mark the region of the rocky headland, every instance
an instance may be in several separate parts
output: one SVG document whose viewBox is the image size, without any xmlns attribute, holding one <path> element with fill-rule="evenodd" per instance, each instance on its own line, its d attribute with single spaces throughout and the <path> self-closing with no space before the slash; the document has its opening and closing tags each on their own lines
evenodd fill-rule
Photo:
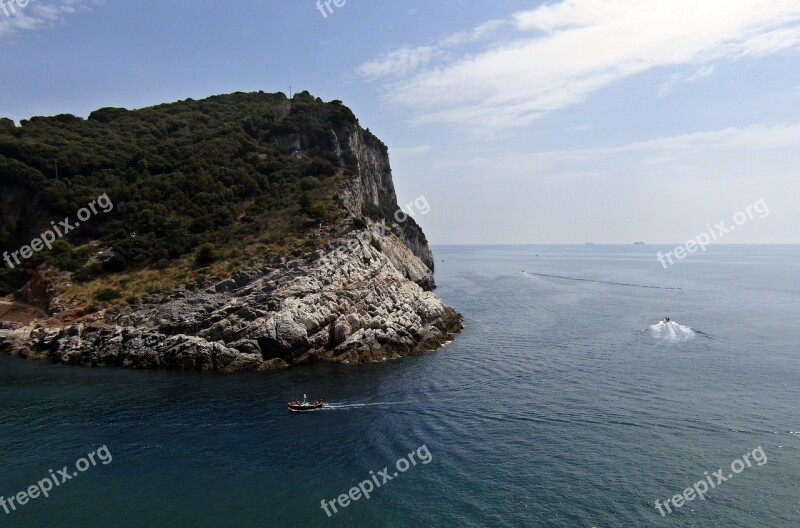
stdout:
<svg viewBox="0 0 800 528">
<path fill-rule="evenodd" d="M 17 299 L 44 309 L 48 315 L 34 314 L 25 322 L 10 317 L 0 324 L 0 352 L 27 358 L 46 360 L 68 365 L 180 370 L 265 371 L 324 361 L 353 364 L 376 361 L 436 350 L 451 340 L 462 327 L 462 316 L 434 296 L 433 258 L 421 228 L 410 218 L 392 214 L 398 208 L 386 146 L 356 124 L 325 130 L 344 165 L 349 162 L 353 169 L 335 192 L 340 214 L 326 232 L 337 234 L 314 249 L 298 255 L 258 254 L 254 265 L 226 276 L 205 277 L 76 317 L 67 315 L 70 305 L 59 296 L 63 285 L 73 280 L 68 272 L 35 275 Z M 307 156 L 306 147 L 289 135 L 274 140 L 295 157 Z"/>
</svg>

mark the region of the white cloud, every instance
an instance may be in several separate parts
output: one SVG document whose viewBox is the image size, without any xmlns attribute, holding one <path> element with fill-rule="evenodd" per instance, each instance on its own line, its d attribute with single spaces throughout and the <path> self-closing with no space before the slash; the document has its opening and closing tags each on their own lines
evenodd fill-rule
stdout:
<svg viewBox="0 0 800 528">
<path fill-rule="evenodd" d="M 709 77 L 716 71 L 716 65 L 711 65 L 709 66 L 703 66 L 692 74 L 685 78 L 684 78 L 679 74 L 672 74 L 669 79 L 659 87 L 658 94 L 659 97 L 663 97 L 672 93 L 677 85 L 682 82 L 692 82 Z"/>
<path fill-rule="evenodd" d="M 434 46 L 421 46 L 415 47 L 405 46 L 384 54 L 379 58 L 361 65 L 356 69 L 357 73 L 365 77 L 373 79 L 392 76 L 399 77 L 417 70 L 427 65 L 435 59 L 441 60 L 447 58 L 446 49 L 486 39 L 498 30 L 509 25 L 509 21 L 499 20 L 492 20 L 478 26 L 471 31 L 453 34 Z"/>
<path fill-rule="evenodd" d="M 674 92 L 675 86 L 681 82 L 682 78 L 681 74 L 673 74 L 660 86 L 657 92 L 659 97 L 663 97 L 668 95 Z"/>
<path fill-rule="evenodd" d="M 691 82 L 709 77 L 714 74 L 715 70 L 716 70 L 716 66 L 712 65 L 703 67 L 698 70 L 693 74 L 686 79 L 687 82 Z"/>
<path fill-rule="evenodd" d="M 431 47 L 420 47 L 414 48 L 406 47 L 387 53 L 378 60 L 366 63 L 360 66 L 356 71 L 361 75 L 370 78 L 375 78 L 393 75 L 399 76 L 412 71 L 430 62 L 433 56 L 435 50 Z"/>
<path fill-rule="evenodd" d="M 694 65 L 701 69 L 685 79 L 694 81 L 714 73 L 712 62 L 765 55 L 796 48 L 800 43 L 800 3 L 796 0 L 670 0 L 566 0 L 519 13 L 506 20 L 494 20 L 469 32 L 456 34 L 434 45 L 397 50 L 359 68 L 359 72 L 366 77 L 379 78 L 394 74 L 398 77 L 384 85 L 388 101 L 411 109 L 415 114 L 414 123 L 445 123 L 481 129 L 488 132 L 529 125 L 547 113 L 580 103 L 593 93 L 621 79 L 657 68 Z M 480 44 L 481 50 L 455 54 L 455 48 L 467 42 Z M 673 89 L 679 78 L 664 90 Z"/>
<path fill-rule="evenodd" d="M 491 20 L 476 27 L 472 31 L 457 33 L 445 39 L 442 44 L 446 46 L 455 46 L 471 42 L 479 41 L 487 38 L 499 30 L 510 25 L 510 21 L 502 20 Z"/>
<path fill-rule="evenodd" d="M 744 127 L 692 133 L 626 144 L 621 146 L 600 148 L 550 151 L 522 154 L 510 154 L 492 158 L 477 158 L 440 163 L 440 167 L 483 167 L 496 173 L 520 173 L 531 174 L 554 167 L 565 168 L 568 164 L 589 163 L 596 168 L 605 165 L 604 159 L 614 156 L 632 155 L 646 165 L 672 163 L 676 158 L 690 155 L 730 151 L 738 153 L 790 148 L 796 150 L 800 145 L 800 123 L 773 125 L 755 125 Z"/>
<path fill-rule="evenodd" d="M 80 12 L 89 12 L 92 6 L 102 5 L 105 0 L 60 0 L 56 1 L 32 0 L 24 7 L 20 7 L 16 0 L 7 0 L 3 3 L 4 9 L 0 8 L 0 39 L 7 37 L 15 33 L 49 27 L 64 20 L 68 16 Z"/>
</svg>

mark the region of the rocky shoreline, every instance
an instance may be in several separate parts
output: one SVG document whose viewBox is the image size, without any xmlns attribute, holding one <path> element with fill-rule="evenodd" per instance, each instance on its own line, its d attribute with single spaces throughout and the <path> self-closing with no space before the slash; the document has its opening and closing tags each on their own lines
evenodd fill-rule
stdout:
<svg viewBox="0 0 800 528">
<path fill-rule="evenodd" d="M 317 362 L 362 363 L 437 350 L 462 329 L 462 316 L 442 303 L 435 295 L 418 284 L 433 284 L 432 273 L 395 233 L 386 231 L 373 224 L 366 230 L 353 233 L 317 254 L 239 274 L 216 283 L 180 288 L 168 294 L 153 294 L 128 309 L 95 314 L 94 319 L 62 327 L 45 327 L 39 323 L 0 330 L 0 352 L 31 359 L 49 359 L 59 364 L 177 370 L 264 371 Z M 369 243 L 372 236 L 379 244 Z"/>
</svg>

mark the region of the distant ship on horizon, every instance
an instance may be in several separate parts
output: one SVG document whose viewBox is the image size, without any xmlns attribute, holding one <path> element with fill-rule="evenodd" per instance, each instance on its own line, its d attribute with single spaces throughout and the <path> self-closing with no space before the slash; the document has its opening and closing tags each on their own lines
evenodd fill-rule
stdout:
<svg viewBox="0 0 800 528">
<path fill-rule="evenodd" d="M 645 245 L 645 242 L 641 241 L 638 241 L 634 242 L 634 245 Z"/>
</svg>

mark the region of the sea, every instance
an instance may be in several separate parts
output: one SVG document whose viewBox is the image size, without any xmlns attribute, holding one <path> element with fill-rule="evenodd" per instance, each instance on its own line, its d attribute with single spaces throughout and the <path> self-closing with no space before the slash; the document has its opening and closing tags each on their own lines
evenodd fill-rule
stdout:
<svg viewBox="0 0 800 528">
<path fill-rule="evenodd" d="M 693 527 L 798 528 L 800 517 L 800 246 L 712 246 L 664 268 L 655 253 L 673 248 L 644 245 L 435 246 L 437 295 L 465 316 L 465 330 L 437 352 L 367 365 L 314 365 L 270 373 L 226 374 L 94 369 L 0 357 L 0 491 L 9 512 L 0 509 L 0 526 L 105 528 L 396 527 Z M 288 413 L 287 401 L 324 398 L 324 409 L 305 413 Z"/>
</svg>

